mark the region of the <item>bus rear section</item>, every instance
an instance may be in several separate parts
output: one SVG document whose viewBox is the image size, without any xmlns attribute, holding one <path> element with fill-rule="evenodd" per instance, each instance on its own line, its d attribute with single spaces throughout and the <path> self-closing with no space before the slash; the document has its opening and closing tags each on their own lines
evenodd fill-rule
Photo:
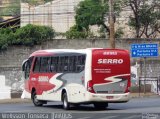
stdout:
<svg viewBox="0 0 160 119">
<path fill-rule="evenodd" d="M 129 93 L 130 83 L 130 57 L 129 52 L 125 50 L 115 49 L 94 49 L 92 50 L 91 67 L 91 78 L 87 83 L 88 96 L 88 100 L 94 102 L 106 102 L 104 103 L 113 102 L 126 102 L 129 100 L 129 96 L 130 92 Z"/>
</svg>

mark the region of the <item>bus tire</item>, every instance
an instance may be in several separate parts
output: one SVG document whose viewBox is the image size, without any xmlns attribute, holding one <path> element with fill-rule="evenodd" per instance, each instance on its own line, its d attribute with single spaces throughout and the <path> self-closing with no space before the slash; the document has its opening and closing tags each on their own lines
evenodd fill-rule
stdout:
<svg viewBox="0 0 160 119">
<path fill-rule="evenodd" d="M 35 90 L 32 94 L 32 101 L 35 106 L 42 106 L 44 104 L 42 102 L 37 99 L 36 91 Z"/>
<path fill-rule="evenodd" d="M 107 108 L 108 107 L 108 103 L 100 102 L 95 102 L 94 105 L 95 108 L 98 109 L 102 109 L 102 110 Z"/>
<path fill-rule="evenodd" d="M 62 97 L 63 109 L 68 110 L 70 109 L 70 103 L 68 101 L 67 93 L 63 93 Z"/>
</svg>

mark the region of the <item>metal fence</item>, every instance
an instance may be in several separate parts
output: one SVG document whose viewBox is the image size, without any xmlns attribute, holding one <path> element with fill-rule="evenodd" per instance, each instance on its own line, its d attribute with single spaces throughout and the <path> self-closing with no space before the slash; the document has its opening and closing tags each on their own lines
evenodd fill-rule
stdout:
<svg viewBox="0 0 160 119">
<path fill-rule="evenodd" d="M 150 94 L 152 92 L 156 94 L 159 94 L 160 88 L 160 77 L 139 77 L 139 96 L 140 94 L 140 93 L 144 93 L 145 94 L 149 92 Z"/>
</svg>

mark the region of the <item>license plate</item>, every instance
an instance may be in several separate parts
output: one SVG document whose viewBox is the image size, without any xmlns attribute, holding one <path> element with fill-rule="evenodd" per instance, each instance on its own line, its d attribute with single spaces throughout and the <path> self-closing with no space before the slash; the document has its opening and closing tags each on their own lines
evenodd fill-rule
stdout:
<svg viewBox="0 0 160 119">
<path fill-rule="evenodd" d="M 106 96 L 107 99 L 113 99 L 113 96 Z"/>
</svg>

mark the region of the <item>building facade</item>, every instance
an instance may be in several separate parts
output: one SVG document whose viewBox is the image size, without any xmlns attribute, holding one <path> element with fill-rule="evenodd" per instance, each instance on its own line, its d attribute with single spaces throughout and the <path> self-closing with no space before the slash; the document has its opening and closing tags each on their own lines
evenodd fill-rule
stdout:
<svg viewBox="0 0 160 119">
<path fill-rule="evenodd" d="M 37 6 L 31 5 L 30 5 L 27 3 L 21 3 L 21 26 L 24 26 L 28 24 L 44 25 L 53 27 L 54 28 L 56 32 L 66 32 L 70 27 L 74 25 L 75 21 L 74 19 L 75 13 L 75 8 L 80 1 L 83 1 L 81 0 L 54 0 L 54 1 L 46 3 L 47 4 Z"/>
<path fill-rule="evenodd" d="M 18 4 L 20 5 L 20 0 L 0 0 L 0 16 L 4 19 L 2 20 L 6 20 L 14 17 L 11 15 L 7 15 L 9 14 L 4 13 L 5 9 L 9 6 L 13 6 L 11 5 L 15 4 L 13 5 Z M 14 10 L 14 5 L 13 8 Z M 20 6 L 19 5 L 19 7 L 20 7 Z"/>
<path fill-rule="evenodd" d="M 75 12 L 75 8 L 78 4 L 80 1 L 84 1 L 82 0 L 55 0 L 42 5 L 37 6 L 31 5 L 30 5 L 26 3 L 21 3 L 21 26 L 26 26 L 24 25 L 31 24 L 42 25 L 51 26 L 57 32 L 59 32 L 64 33 L 70 29 L 70 27 L 74 25 L 75 23 L 75 18 L 74 20 Z M 129 27 L 128 23 L 130 16 L 133 16 L 133 13 L 130 7 L 125 7 L 118 17 L 117 15 L 116 17 L 116 21 L 115 26 L 116 31 L 119 27 L 124 33 L 123 38 L 134 38 L 136 33 L 133 29 Z M 97 26 L 93 26 L 92 30 L 91 30 L 95 36 L 98 32 Z M 108 18 L 106 18 L 106 24 L 108 24 Z M 108 17 L 107 15 L 106 17 Z M 159 36 L 160 34 L 159 35 L 156 36 Z"/>
</svg>

